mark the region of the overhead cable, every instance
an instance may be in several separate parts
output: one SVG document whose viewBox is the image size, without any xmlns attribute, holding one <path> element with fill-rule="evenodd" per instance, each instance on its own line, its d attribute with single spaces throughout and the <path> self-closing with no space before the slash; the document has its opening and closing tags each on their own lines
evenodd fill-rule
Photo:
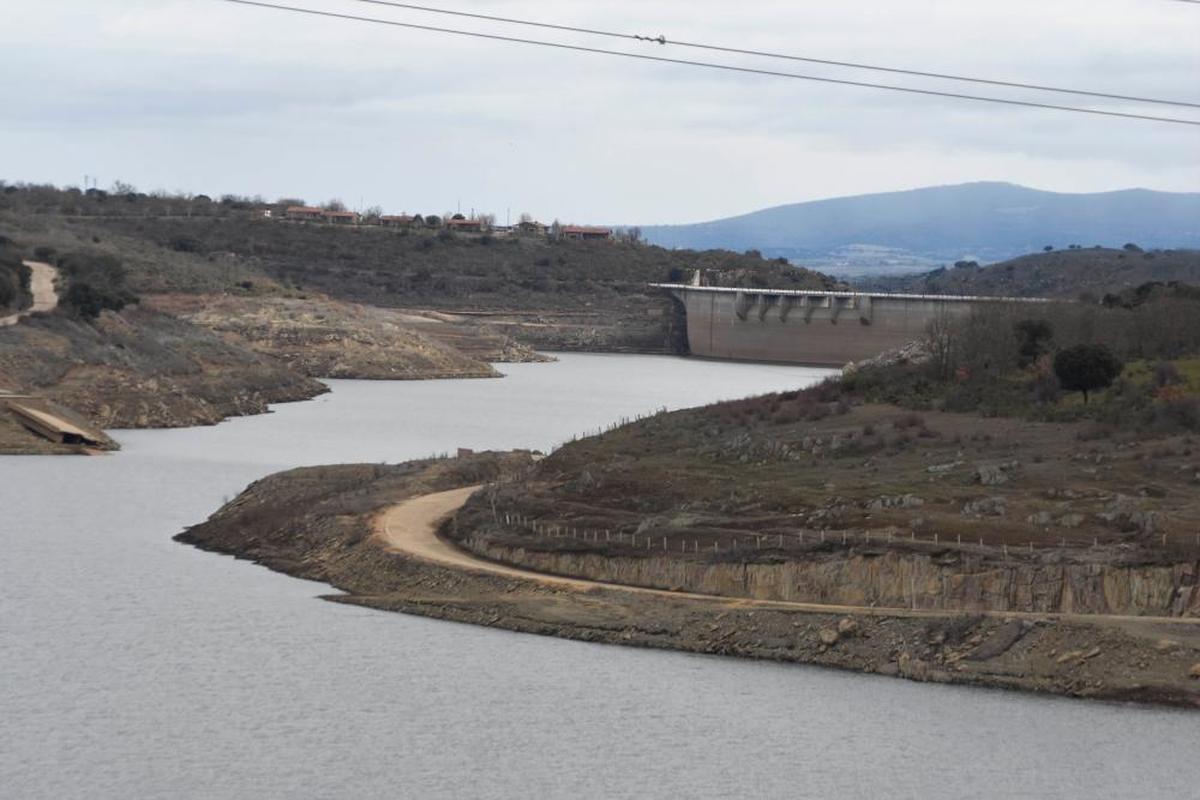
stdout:
<svg viewBox="0 0 1200 800">
<path fill-rule="evenodd" d="M 1117 118 L 1193 126 L 1200 126 L 1200 120 L 1097 109 L 979 95 L 968 94 L 819 76 L 718 63 L 618 51 L 572 44 L 531 39 L 396 21 L 251 0 L 218 0 L 228 3 L 320 17 L 331 18 L 486 40 L 543 47 L 566 51 L 571 51 L 729 72 L 802 80 L 821 83 L 884 90 L 909 94 L 1075 113 Z"/>
</svg>

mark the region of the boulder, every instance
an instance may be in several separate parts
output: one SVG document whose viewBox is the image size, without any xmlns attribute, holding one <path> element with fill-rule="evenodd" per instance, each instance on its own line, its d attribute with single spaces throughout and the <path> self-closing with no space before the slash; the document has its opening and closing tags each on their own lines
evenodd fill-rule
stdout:
<svg viewBox="0 0 1200 800">
<path fill-rule="evenodd" d="M 961 513 L 965 515 L 992 516 L 1005 516 L 1007 509 L 1006 500 L 1002 497 L 986 497 L 967 502 L 963 507 Z"/>
</svg>

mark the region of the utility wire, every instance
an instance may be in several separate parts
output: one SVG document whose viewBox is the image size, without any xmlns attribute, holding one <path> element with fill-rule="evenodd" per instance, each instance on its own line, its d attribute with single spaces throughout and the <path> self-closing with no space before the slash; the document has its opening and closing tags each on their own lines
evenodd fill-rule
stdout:
<svg viewBox="0 0 1200 800">
<path fill-rule="evenodd" d="M 1156 116 L 975 95 L 831 78 L 779 71 L 610 50 L 585 46 L 438 27 L 264 2 L 256 0 L 219 0 L 228 3 L 329 18 L 348 20 L 421 31 L 447 34 L 479 39 L 538 46 L 561 50 L 580 52 L 747 74 L 796 79 L 822 83 L 878 89 L 918 95 L 1078 113 L 1100 116 L 1195 126 L 1200 126 L 1200 120 Z"/>
<path fill-rule="evenodd" d="M 437 14 L 619 39 L 641 41 L 686 48 L 841 67 L 920 77 L 1100 98 L 1193 108 L 1200 108 L 1200 103 L 1117 94 L 1094 91 L 965 76 L 818 58 L 668 39 L 664 36 L 646 36 L 573 26 L 445 9 L 422 5 L 384 0 L 354 0 L 362 3 Z M 1200 0 L 1179 0 L 1183 2 L 1200 3 Z"/>
</svg>

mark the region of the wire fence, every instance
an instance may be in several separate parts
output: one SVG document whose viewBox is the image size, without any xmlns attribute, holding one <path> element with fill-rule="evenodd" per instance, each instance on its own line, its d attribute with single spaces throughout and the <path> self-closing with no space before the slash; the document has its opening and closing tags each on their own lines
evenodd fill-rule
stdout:
<svg viewBox="0 0 1200 800">
<path fill-rule="evenodd" d="M 1135 544 L 1096 535 L 1086 536 L 1077 533 L 1022 543 L 987 541 L 985 537 L 965 537 L 961 534 L 921 533 L 896 527 L 873 530 L 804 529 L 765 532 L 728 529 L 674 532 L 646 529 L 640 524 L 613 528 L 582 526 L 576 521 L 532 516 L 517 509 L 498 513 L 498 521 L 506 531 L 547 541 L 564 540 L 652 552 L 691 555 L 749 554 L 761 551 L 781 551 L 833 546 L 855 547 L 888 546 L 943 550 L 948 548 L 970 553 L 1009 558 L 1057 553 L 1076 555 L 1089 552 L 1109 552 L 1115 549 L 1152 546 L 1157 552 L 1200 557 L 1200 532 L 1189 535 L 1162 533 L 1145 536 Z"/>
</svg>

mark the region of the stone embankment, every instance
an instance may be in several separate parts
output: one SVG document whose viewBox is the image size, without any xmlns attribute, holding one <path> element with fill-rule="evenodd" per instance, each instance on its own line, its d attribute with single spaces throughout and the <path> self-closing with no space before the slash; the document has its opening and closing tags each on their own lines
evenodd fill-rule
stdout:
<svg viewBox="0 0 1200 800">
<path fill-rule="evenodd" d="M 698 554 L 692 558 L 674 556 L 621 557 L 582 552 L 563 552 L 529 549 L 489 539 L 476 539 L 467 544 L 484 558 L 537 571 L 605 582 L 761 600 L 888 607 L 976 613 L 983 611 L 1200 617 L 1200 562 L 1186 562 L 1163 565 L 1124 565 L 1095 557 L 1091 562 L 1064 563 L 1061 557 L 1000 560 L 956 553 L 946 549 L 934 555 L 877 548 L 865 554 L 846 551 L 805 560 L 779 558 L 772 563 L 754 563 Z"/>
</svg>

